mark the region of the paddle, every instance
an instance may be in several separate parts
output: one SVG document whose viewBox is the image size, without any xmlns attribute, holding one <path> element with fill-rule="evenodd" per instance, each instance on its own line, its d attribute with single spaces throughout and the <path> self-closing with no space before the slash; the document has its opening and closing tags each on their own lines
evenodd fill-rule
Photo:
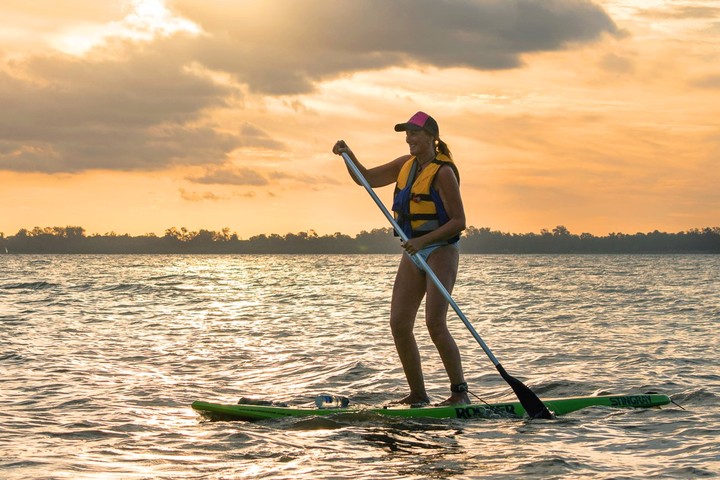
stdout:
<svg viewBox="0 0 720 480">
<path fill-rule="evenodd" d="M 553 418 L 552 414 L 532 390 L 517 379 L 509 375 L 449 294 L 447 290 L 423 258 L 416 254 L 412 254 L 414 258 L 446 299 L 494 365 L 502 377 L 510 386 L 526 411 L 531 418 L 540 418 L 549 419 Z M 348 167 L 370 195 L 400 237 L 404 242 L 408 242 L 408 237 L 400 227 L 382 202 L 375 193 L 356 165 L 352 161 L 346 152 L 341 154 Z"/>
</svg>

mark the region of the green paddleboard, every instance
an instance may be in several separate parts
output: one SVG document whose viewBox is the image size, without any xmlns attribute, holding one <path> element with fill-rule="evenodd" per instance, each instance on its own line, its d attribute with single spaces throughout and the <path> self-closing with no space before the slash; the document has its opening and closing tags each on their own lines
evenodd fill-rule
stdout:
<svg viewBox="0 0 720 480">
<path fill-rule="evenodd" d="M 211 419 L 238 420 L 250 421 L 294 417 L 307 417 L 346 414 L 359 414 L 366 413 L 388 416 L 410 418 L 463 419 L 484 418 L 501 416 L 508 417 L 523 417 L 526 411 L 519 402 L 446 406 L 432 406 L 419 408 L 403 407 L 395 407 L 371 408 L 356 406 L 329 409 L 286 407 L 267 405 L 221 404 L 201 401 L 192 402 L 192 408 Z M 616 395 L 579 397 L 542 400 L 548 409 L 556 415 L 563 415 L 589 407 L 638 408 L 656 407 L 670 403 L 669 397 L 661 394 L 639 394 L 637 395 Z"/>
</svg>

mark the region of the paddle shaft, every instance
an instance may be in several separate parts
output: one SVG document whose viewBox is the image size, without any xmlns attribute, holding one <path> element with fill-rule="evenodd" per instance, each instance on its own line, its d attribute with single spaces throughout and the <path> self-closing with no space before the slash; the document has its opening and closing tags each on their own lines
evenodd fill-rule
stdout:
<svg viewBox="0 0 720 480">
<path fill-rule="evenodd" d="M 489 358 L 496 367 L 500 364 L 498 360 L 461 310 L 445 287 L 421 255 L 416 254 L 412 254 L 412 256 L 425 272 L 448 302 L 479 344 Z M 367 191 L 390 223 L 396 232 L 405 243 L 409 240 L 405 232 L 401 229 L 391 213 L 387 209 L 347 153 L 342 153 L 343 158 L 350 169 Z"/>
</svg>

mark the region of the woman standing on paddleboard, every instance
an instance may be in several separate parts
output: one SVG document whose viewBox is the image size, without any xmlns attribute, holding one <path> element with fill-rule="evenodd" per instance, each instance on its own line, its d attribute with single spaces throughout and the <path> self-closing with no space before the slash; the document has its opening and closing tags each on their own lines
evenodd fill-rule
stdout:
<svg viewBox="0 0 720 480">
<path fill-rule="evenodd" d="M 345 142 L 341 140 L 334 145 L 333 152 L 338 155 L 347 154 L 372 188 L 396 183 L 393 209 L 397 222 L 409 239 L 402 244 L 407 254 L 402 256 L 393 288 L 390 325 L 395 345 L 410 388 L 410 394 L 397 403 L 416 405 L 429 404 L 429 398 L 426 391 L 418 346 L 413 332 L 416 315 L 423 298 L 426 297 L 426 323 L 430 336 L 439 352 L 451 384 L 451 395 L 443 404 L 469 403 L 459 349 L 447 327 L 448 301 L 426 275 L 414 258 L 417 254 L 424 259 L 448 291 L 452 292 L 457 274 L 459 257 L 458 242 L 460 234 L 466 227 L 463 205 L 459 189 L 459 175 L 447 144 L 440 139 L 438 123 L 424 112 L 418 112 L 406 122 L 395 125 L 395 131 L 405 131 L 410 153 L 382 165 L 368 169 L 362 166 Z"/>
</svg>

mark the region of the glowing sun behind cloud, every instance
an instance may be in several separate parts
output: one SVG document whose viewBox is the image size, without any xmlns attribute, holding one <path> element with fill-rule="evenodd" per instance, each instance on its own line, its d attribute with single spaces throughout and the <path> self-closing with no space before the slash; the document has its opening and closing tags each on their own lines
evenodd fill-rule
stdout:
<svg viewBox="0 0 720 480">
<path fill-rule="evenodd" d="M 102 44 L 109 38 L 149 41 L 158 36 L 168 36 L 180 32 L 195 34 L 200 32 L 199 27 L 189 20 L 174 15 L 167 7 L 163 0 L 126 0 L 121 2 L 122 10 L 125 15 L 122 20 L 103 23 L 84 23 L 56 33 L 49 40 L 50 44 L 55 48 L 65 53 L 80 56 L 86 53 L 94 47 Z"/>
</svg>

